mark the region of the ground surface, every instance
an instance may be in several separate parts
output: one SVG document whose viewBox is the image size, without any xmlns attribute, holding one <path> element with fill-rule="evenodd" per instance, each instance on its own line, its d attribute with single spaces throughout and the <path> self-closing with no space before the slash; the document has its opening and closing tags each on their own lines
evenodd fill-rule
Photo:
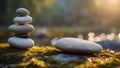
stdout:
<svg viewBox="0 0 120 68">
<path fill-rule="evenodd" d="M 108 50 L 103 50 L 102 52 L 93 54 L 91 55 L 84 54 L 83 56 L 83 54 L 79 54 L 79 59 L 70 61 L 68 62 L 60 61 L 53 58 L 52 55 L 55 55 L 63 53 L 64 52 L 62 52 L 54 47 L 48 46 L 41 46 L 41 47 L 36 45 L 31 48 L 25 50 L 14 48 L 9 46 L 9 44 L 5 43 L 1 43 L 0 46 L 0 68 L 4 67 L 21 68 L 120 68 L 120 52 L 116 52 Z"/>
</svg>

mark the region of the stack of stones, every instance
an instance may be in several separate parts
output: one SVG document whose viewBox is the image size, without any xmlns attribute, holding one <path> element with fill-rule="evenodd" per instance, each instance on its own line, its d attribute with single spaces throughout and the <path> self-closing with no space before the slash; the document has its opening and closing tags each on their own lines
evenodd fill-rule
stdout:
<svg viewBox="0 0 120 68">
<path fill-rule="evenodd" d="M 27 9 L 23 8 L 20 8 L 16 10 L 16 12 L 18 15 L 19 16 L 15 17 L 13 21 L 15 24 L 14 24 L 8 27 L 10 28 L 8 28 L 13 34 L 14 32 L 15 37 L 10 37 L 8 40 L 8 42 L 11 46 L 19 48 L 23 48 L 24 49 L 32 47 L 34 45 L 34 41 L 31 39 L 30 38 L 30 34 L 28 34 L 34 30 L 34 25 L 33 27 L 30 23 L 32 22 L 32 18 L 28 15 L 30 15 L 30 13 Z"/>
</svg>

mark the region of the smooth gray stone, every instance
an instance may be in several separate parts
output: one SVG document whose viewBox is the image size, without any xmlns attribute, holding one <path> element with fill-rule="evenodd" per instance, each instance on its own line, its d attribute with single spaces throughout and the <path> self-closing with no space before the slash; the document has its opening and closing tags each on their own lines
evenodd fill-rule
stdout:
<svg viewBox="0 0 120 68">
<path fill-rule="evenodd" d="M 8 43 L 12 46 L 18 48 L 23 48 L 24 49 L 32 47 L 34 45 L 34 41 L 32 39 L 28 38 L 27 39 L 25 38 L 12 37 L 11 36 L 8 40 Z"/>
<path fill-rule="evenodd" d="M 21 33 L 23 34 L 15 34 L 16 37 L 23 38 L 30 38 L 31 37 L 30 34 L 26 33 Z"/>
<path fill-rule="evenodd" d="M 57 60 L 67 62 L 75 60 L 79 58 L 79 56 L 78 55 L 66 54 L 60 54 L 56 55 L 53 55 L 52 57 Z"/>
<path fill-rule="evenodd" d="M 28 33 L 33 31 L 34 30 L 34 26 L 30 25 L 31 24 L 21 25 L 17 25 L 15 24 L 8 27 L 8 28 L 11 32 L 19 34 L 22 33 Z"/>
<path fill-rule="evenodd" d="M 102 45 L 103 49 L 108 49 L 118 52 L 120 52 L 120 41 L 116 40 L 106 40 L 108 39 L 98 42 L 98 44 Z"/>
<path fill-rule="evenodd" d="M 32 22 L 32 18 L 29 16 L 18 16 L 14 18 L 13 21 L 14 23 L 21 24 L 30 24 Z"/>
<path fill-rule="evenodd" d="M 17 14 L 21 16 L 31 15 L 30 14 L 30 13 L 27 9 L 23 8 L 18 8 L 16 11 Z"/>
<path fill-rule="evenodd" d="M 95 43 L 88 41 L 80 39 L 74 38 L 63 38 L 59 40 L 55 43 L 55 47 L 65 52 L 74 53 L 97 53 L 101 51 L 102 51 L 103 47 L 102 49 L 102 46 L 96 43 Z"/>
</svg>

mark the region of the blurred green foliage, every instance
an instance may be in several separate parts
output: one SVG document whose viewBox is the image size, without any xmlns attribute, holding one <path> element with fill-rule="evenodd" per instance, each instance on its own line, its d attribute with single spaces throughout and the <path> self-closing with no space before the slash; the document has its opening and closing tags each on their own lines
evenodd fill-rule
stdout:
<svg viewBox="0 0 120 68">
<path fill-rule="evenodd" d="M 50 19 L 54 16 L 55 12 L 54 9 L 55 11 L 56 7 L 54 4 L 54 0 L 5 0 L 4 4 L 6 7 L 4 8 L 7 8 L 3 11 L 7 11 L 3 14 L 7 16 L 5 17 L 8 18 L 4 20 L 9 20 L 6 22 L 12 22 L 12 19 L 18 14 L 15 13 L 16 9 L 21 7 L 26 8 L 31 12 L 31 16 L 33 17 L 34 21 L 35 22 L 39 22 L 37 23 L 44 21 L 45 23 L 48 22 L 46 23 L 50 22 Z"/>
<path fill-rule="evenodd" d="M 11 24 L 13 24 L 12 21 L 15 16 L 17 16 L 16 12 L 15 12 L 17 8 L 18 8 L 22 7 L 28 9 L 31 13 L 32 18 L 33 16 L 33 23 L 31 23 L 35 26 L 41 26 L 56 27 L 60 26 L 71 27 L 79 27 L 84 30 L 85 29 L 89 29 L 90 27 L 93 31 L 95 29 L 102 32 L 108 31 L 109 32 L 115 32 L 115 33 L 119 32 L 120 12 L 119 14 L 120 8 L 120 1 L 118 0 L 99 0 L 0 0 L 0 28 L 2 24 L 3 25 L 7 26 Z"/>
</svg>

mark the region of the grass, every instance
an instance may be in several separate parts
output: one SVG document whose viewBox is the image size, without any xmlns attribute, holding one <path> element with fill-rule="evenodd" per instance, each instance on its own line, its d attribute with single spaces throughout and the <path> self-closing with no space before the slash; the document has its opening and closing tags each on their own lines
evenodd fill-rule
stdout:
<svg viewBox="0 0 120 68">
<path fill-rule="evenodd" d="M 116 52 L 109 50 L 103 50 L 102 52 L 93 54 L 94 55 L 78 55 L 80 58 L 79 59 L 67 62 L 68 63 L 61 61 L 59 61 L 53 58 L 52 55 L 56 55 L 57 54 L 62 53 L 62 52 L 54 47 L 50 46 L 36 46 L 36 45 L 31 48 L 25 50 L 14 48 L 9 46 L 9 44 L 5 43 L 1 43 L 0 46 L 0 64 L 6 64 L 4 65 L 13 64 L 16 66 L 13 68 L 120 68 L 120 52 Z"/>
</svg>

